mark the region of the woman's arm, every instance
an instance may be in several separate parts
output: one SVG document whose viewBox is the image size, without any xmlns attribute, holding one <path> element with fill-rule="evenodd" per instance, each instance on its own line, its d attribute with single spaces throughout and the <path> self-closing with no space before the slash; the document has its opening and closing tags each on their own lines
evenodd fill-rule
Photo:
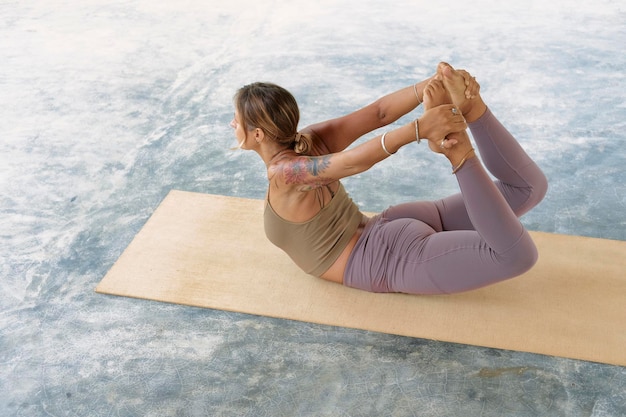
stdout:
<svg viewBox="0 0 626 417">
<path fill-rule="evenodd" d="M 287 185 L 294 186 L 301 191 L 307 191 L 330 183 L 337 180 L 363 172 L 389 156 L 382 145 L 382 134 L 351 149 L 320 156 L 299 156 L 280 160 L 268 168 L 269 178 L 279 178 Z M 459 114 L 455 114 L 450 110 L 455 106 L 446 104 L 434 108 L 427 111 L 418 119 L 420 139 L 426 139 L 438 143 L 449 134 L 462 131 L 467 127 L 463 117 Z M 384 144 L 387 151 L 394 154 L 399 148 L 416 140 L 415 122 L 411 122 L 401 127 L 388 132 L 384 136 Z"/>
<path fill-rule="evenodd" d="M 312 132 L 322 140 L 331 153 L 341 152 L 363 135 L 374 130 L 392 123 L 416 108 L 423 101 L 423 90 L 430 80 L 428 79 L 389 94 L 358 110 L 345 116 L 308 126 L 301 132 L 306 133 Z"/>
</svg>

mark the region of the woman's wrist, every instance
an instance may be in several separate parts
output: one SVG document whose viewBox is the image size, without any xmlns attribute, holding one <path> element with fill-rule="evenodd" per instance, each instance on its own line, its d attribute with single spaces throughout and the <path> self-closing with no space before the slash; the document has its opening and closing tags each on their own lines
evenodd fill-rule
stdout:
<svg viewBox="0 0 626 417">
<path fill-rule="evenodd" d="M 423 92 L 425 88 L 428 84 L 433 78 L 435 76 L 433 76 L 424 80 L 414 83 L 412 88 L 417 101 L 418 101 L 418 106 L 423 103 Z"/>
<path fill-rule="evenodd" d="M 416 131 L 414 122 L 410 122 L 401 127 L 385 133 L 383 134 L 384 138 L 381 135 L 381 146 L 385 152 L 389 155 L 395 154 L 401 147 L 411 143 L 416 142 Z"/>
<path fill-rule="evenodd" d="M 413 90 L 417 100 L 417 106 L 419 106 L 423 101 L 423 88 L 422 91 L 422 99 L 419 95 L 417 89 L 417 83 L 416 83 L 414 84 L 413 85 Z"/>
</svg>

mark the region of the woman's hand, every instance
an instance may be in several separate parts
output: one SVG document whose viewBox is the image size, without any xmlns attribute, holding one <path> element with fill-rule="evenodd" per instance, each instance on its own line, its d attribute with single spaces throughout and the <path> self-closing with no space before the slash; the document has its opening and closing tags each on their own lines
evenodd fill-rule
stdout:
<svg viewBox="0 0 626 417">
<path fill-rule="evenodd" d="M 427 139 L 433 142 L 440 143 L 450 134 L 460 132 L 467 129 L 467 125 L 461 113 L 454 104 L 445 104 L 437 106 L 425 111 L 422 116 L 418 119 L 420 139 Z M 454 145 L 453 141 L 446 141 L 445 147 L 449 148 Z"/>
</svg>

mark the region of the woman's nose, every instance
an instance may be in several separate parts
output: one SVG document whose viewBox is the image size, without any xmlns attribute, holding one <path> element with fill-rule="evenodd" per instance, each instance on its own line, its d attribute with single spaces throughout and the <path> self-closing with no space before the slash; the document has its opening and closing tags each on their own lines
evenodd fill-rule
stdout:
<svg viewBox="0 0 626 417">
<path fill-rule="evenodd" d="M 229 127 L 236 128 L 236 122 L 234 118 L 233 121 L 232 119 L 229 125 L 231 126 Z"/>
</svg>

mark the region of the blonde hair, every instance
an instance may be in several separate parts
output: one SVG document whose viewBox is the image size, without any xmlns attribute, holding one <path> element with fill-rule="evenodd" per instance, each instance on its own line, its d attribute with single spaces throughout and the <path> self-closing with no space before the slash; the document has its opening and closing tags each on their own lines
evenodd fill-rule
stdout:
<svg viewBox="0 0 626 417">
<path fill-rule="evenodd" d="M 306 154 L 312 149 L 312 137 L 307 134 L 302 134 L 297 131 L 299 120 L 299 109 L 296 101 L 292 94 L 285 89 L 273 83 L 256 82 L 245 86 L 239 89 L 235 95 L 234 101 L 243 129 L 247 131 L 260 128 L 269 139 L 286 146 L 301 154 Z"/>
</svg>

